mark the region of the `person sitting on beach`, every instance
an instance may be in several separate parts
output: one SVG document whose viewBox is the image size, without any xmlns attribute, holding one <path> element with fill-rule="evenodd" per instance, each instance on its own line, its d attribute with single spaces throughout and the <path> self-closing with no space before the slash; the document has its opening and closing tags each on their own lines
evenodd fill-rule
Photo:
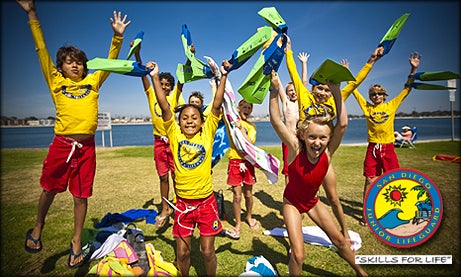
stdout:
<svg viewBox="0 0 461 277">
<path fill-rule="evenodd" d="M 402 131 L 401 132 L 395 131 L 394 134 L 396 140 L 406 140 L 411 141 L 412 135 L 413 137 L 413 132 L 411 131 L 411 127 L 407 126 L 403 126 L 405 127 L 402 127 Z"/>
</svg>

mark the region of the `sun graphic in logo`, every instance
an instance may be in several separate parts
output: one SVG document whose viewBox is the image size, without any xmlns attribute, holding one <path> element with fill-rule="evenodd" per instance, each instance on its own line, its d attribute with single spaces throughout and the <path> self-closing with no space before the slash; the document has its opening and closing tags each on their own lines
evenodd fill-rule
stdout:
<svg viewBox="0 0 461 277">
<path fill-rule="evenodd" d="M 435 232 L 440 225 L 443 212 L 443 205 L 441 196 L 436 184 L 431 181 L 424 173 L 410 168 L 399 168 L 390 170 L 377 178 L 370 187 L 364 201 L 364 217 L 370 230 L 379 240 L 388 245 L 399 248 L 410 248 L 421 244 L 428 240 Z"/>
<path fill-rule="evenodd" d="M 382 194 L 385 198 L 385 201 L 388 202 L 395 207 L 396 206 L 401 206 L 402 202 L 407 198 L 407 192 L 405 192 L 406 188 L 402 188 L 400 184 L 397 186 L 390 186 L 386 188 L 386 192 Z"/>
</svg>

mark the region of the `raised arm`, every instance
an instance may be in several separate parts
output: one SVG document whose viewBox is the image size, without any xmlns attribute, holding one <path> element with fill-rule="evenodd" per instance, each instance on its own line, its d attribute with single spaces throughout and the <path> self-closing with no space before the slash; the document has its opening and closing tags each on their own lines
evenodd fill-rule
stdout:
<svg viewBox="0 0 461 277">
<path fill-rule="evenodd" d="M 367 61 L 367 64 L 372 65 L 382 57 L 384 52 L 384 47 L 380 46 L 375 49 L 374 50 L 370 57 Z"/>
<path fill-rule="evenodd" d="M 303 83 L 307 88 L 308 84 L 308 70 L 307 63 L 310 56 L 310 54 L 303 52 L 302 52 L 298 54 L 298 59 L 301 61 L 302 65 L 302 81 Z"/>
<path fill-rule="evenodd" d="M 346 106 L 342 98 L 340 88 L 340 83 L 333 83 L 327 80 L 327 84 L 330 88 L 332 92 L 335 101 L 337 120 L 336 118 L 336 123 L 334 129 L 333 135 L 328 146 L 329 153 L 331 157 L 337 149 L 341 143 L 343 137 L 347 127 L 348 118 L 347 115 Z"/>
<path fill-rule="evenodd" d="M 142 64 L 142 61 L 140 53 L 141 46 L 141 42 L 137 48 L 134 53 L 136 61 Z M 146 92 L 151 85 L 147 77 L 148 76 L 142 76 L 142 83 L 144 88 L 144 92 L 145 90 Z M 131 41 L 130 44 L 131 48 L 133 45 L 134 41 Z"/>
<path fill-rule="evenodd" d="M 297 139 L 293 132 L 290 132 L 284 123 L 282 122 L 278 97 L 279 97 L 279 93 L 276 90 L 277 83 L 272 80 L 278 79 L 276 71 L 272 71 L 272 76 L 270 90 L 269 107 L 270 121 L 274 129 L 279 137 L 290 149 L 294 149 L 294 140 Z"/>
<path fill-rule="evenodd" d="M 220 67 L 221 75 L 220 81 L 215 93 L 212 104 L 211 111 L 215 116 L 219 116 L 221 113 L 221 108 L 224 97 L 224 93 L 227 79 L 228 72 L 224 69 L 226 68 L 230 68 L 230 63 L 226 60 L 222 62 L 222 66 Z"/>
<path fill-rule="evenodd" d="M 151 69 L 150 75 L 154 86 L 155 95 L 157 99 L 157 101 L 162 112 L 162 118 L 164 122 L 168 121 L 172 118 L 173 114 L 171 110 L 170 109 L 168 101 L 160 83 L 159 74 L 159 66 L 154 62 L 149 62 L 146 64 L 146 68 Z"/>
<path fill-rule="evenodd" d="M 357 80 L 348 82 L 346 86 L 341 90 L 342 94 L 343 102 L 344 100 L 345 102 L 352 92 L 354 90 L 363 82 L 375 63 L 377 61 L 382 57 L 384 50 L 385 49 L 381 46 L 376 48 L 375 48 L 367 61 L 360 71 L 359 71 L 355 77 L 355 79 Z M 342 64 L 348 68 L 349 68 L 349 64 L 347 61 L 347 64 Z"/>
<path fill-rule="evenodd" d="M 271 92 L 277 92 L 280 98 L 282 105 L 282 110 L 285 114 L 285 110 L 287 103 L 288 99 L 278 74 L 272 74 L 271 77 L 271 84 L 269 90 Z"/>
<path fill-rule="evenodd" d="M 28 16 L 28 20 L 39 20 L 34 1 L 32 0 L 16 0 L 18 4 L 22 7 L 27 14 Z"/>
</svg>

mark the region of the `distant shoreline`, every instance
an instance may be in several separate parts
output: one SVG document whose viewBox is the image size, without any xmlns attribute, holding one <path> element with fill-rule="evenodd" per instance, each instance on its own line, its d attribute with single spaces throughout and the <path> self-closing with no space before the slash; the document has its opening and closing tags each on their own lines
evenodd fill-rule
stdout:
<svg viewBox="0 0 461 277">
<path fill-rule="evenodd" d="M 127 147 L 152 147 L 152 145 L 131 145 L 111 146 L 113 147 L 109 146 L 96 145 L 97 150 L 98 149 L 111 149 Z M 433 139 L 429 140 L 418 140 L 417 144 L 425 143 L 438 142 L 449 142 L 453 140 L 450 139 Z M 350 143 L 342 142 L 340 146 L 348 147 L 361 146 L 367 146 L 369 142 L 354 143 Z M 48 149 L 48 147 L 38 147 L 32 148 L 18 147 L 16 148 L 0 148 L 0 150 L 4 150 L 23 149 Z M 268 147 L 280 147 L 280 145 L 258 145 L 257 147 L 259 148 Z M 460 139 L 456 137 L 453 141 L 457 141 L 456 142 L 460 141 Z"/>
<path fill-rule="evenodd" d="M 54 127 L 54 125 L 36 125 L 32 126 L 28 125 L 1 125 L 0 128 L 4 128 L 29 127 Z M 452 118 L 451 116 L 427 116 L 425 117 L 395 117 L 395 119 L 417 119 L 436 118 Z M 113 125 L 152 125 L 152 122 L 128 122 L 126 123 L 110 123 Z M 269 118 L 264 117 L 264 118 L 259 119 L 255 120 L 251 117 L 249 121 L 256 122 L 270 122 Z M 365 118 L 364 117 L 354 118 L 356 117 L 352 118 L 349 118 L 349 120 L 365 120 Z M 453 116 L 453 118 L 457 118 L 461 118 L 461 116 Z"/>
</svg>

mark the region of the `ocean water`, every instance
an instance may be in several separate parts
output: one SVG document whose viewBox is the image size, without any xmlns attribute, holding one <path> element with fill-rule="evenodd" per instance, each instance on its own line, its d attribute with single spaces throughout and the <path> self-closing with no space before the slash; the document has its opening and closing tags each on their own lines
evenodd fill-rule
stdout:
<svg viewBox="0 0 461 277">
<path fill-rule="evenodd" d="M 4 127 L 0 128 L 1 136 L 1 148 L 47 148 L 53 137 L 53 127 L 49 126 L 45 127 Z M 108 130 L 104 131 L 104 146 L 109 148 L 111 136 L 113 146 L 148 146 L 153 145 L 152 124 L 121 124 L 119 125 L 112 125 L 112 136 Z M 418 129 L 418 140 L 450 140 L 452 137 L 452 127 L 451 118 L 397 118 L 395 121 L 395 127 L 398 131 L 403 125 L 416 126 Z M 367 143 L 367 129 L 365 119 L 354 119 L 349 121 L 347 130 L 342 142 L 345 144 Z M 257 129 L 257 139 L 255 144 L 258 146 L 269 146 L 280 145 L 281 141 L 273 129 L 270 122 L 255 122 Z M 455 139 L 460 139 L 460 117 L 454 119 L 454 135 Z M 102 146 L 103 131 L 97 131 L 96 136 L 96 145 Z"/>
</svg>

